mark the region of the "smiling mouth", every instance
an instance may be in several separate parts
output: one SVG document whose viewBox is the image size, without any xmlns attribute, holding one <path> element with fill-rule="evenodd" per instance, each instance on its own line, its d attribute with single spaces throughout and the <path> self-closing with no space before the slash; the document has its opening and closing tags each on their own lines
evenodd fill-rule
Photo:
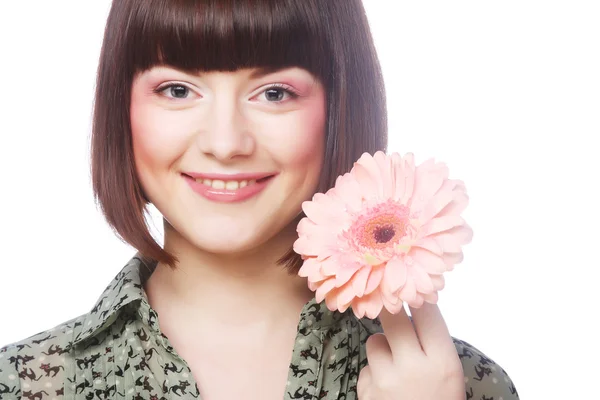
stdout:
<svg viewBox="0 0 600 400">
<path fill-rule="evenodd" d="M 191 179 L 196 182 L 213 189 L 220 190 L 225 190 L 234 191 L 245 187 L 254 185 L 258 183 L 262 183 L 267 181 L 274 177 L 274 175 L 272 175 L 257 179 L 231 180 L 212 179 L 198 178 L 194 178 L 188 175 L 184 175 L 189 179 Z"/>
</svg>

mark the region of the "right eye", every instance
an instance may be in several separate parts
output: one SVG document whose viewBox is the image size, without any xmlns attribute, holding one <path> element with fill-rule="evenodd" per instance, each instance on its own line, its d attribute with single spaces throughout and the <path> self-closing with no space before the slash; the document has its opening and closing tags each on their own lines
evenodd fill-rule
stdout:
<svg viewBox="0 0 600 400">
<path fill-rule="evenodd" d="M 186 99 L 193 95 L 192 90 L 188 87 L 182 84 L 176 83 L 172 83 L 170 84 L 161 86 L 154 91 L 168 98 L 173 99 Z"/>
</svg>

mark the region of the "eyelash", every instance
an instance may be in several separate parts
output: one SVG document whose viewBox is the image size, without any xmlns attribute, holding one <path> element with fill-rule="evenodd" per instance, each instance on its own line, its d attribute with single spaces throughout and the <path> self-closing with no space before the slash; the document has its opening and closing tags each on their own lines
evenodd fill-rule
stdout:
<svg viewBox="0 0 600 400">
<path fill-rule="evenodd" d="M 299 93 L 297 92 L 291 87 L 287 85 L 278 83 L 279 84 L 274 84 L 266 88 L 261 94 L 271 89 L 280 89 L 289 94 L 292 99 L 295 99 L 299 97 Z"/>
<path fill-rule="evenodd" d="M 292 100 L 299 97 L 299 93 L 289 86 L 281 83 L 276 83 L 278 84 L 273 84 L 263 90 L 260 94 L 264 93 L 269 90 L 274 89 L 279 89 L 284 91 L 290 96 Z M 187 90 L 192 91 L 186 84 L 178 83 L 173 82 L 165 85 L 162 85 L 152 90 L 154 93 L 160 95 L 166 90 L 175 87 L 185 87 Z M 278 101 L 274 102 L 268 102 L 278 105 L 286 102 L 283 101 Z M 170 100 L 181 100 L 176 98 L 167 98 Z"/>
</svg>

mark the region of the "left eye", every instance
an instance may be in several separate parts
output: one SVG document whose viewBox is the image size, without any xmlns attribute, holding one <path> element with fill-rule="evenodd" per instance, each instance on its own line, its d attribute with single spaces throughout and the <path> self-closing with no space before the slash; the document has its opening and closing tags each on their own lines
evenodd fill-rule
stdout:
<svg viewBox="0 0 600 400">
<path fill-rule="evenodd" d="M 282 101 L 286 95 L 293 99 L 298 97 L 298 94 L 289 88 L 280 85 L 276 85 L 268 88 L 260 94 L 264 93 L 265 97 L 268 102 L 275 103 L 283 102 Z"/>
<path fill-rule="evenodd" d="M 159 92 L 165 96 L 177 99 L 184 99 L 188 97 L 190 93 L 190 89 L 185 86 L 178 84 L 174 84 L 159 89 Z"/>
</svg>

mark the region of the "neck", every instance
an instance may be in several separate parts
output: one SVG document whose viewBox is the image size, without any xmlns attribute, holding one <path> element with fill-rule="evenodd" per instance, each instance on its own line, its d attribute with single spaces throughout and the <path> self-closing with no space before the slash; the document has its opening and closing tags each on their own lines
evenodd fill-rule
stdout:
<svg viewBox="0 0 600 400">
<path fill-rule="evenodd" d="M 296 323 L 303 307 L 313 296 L 304 279 L 292 274 L 277 262 L 291 247 L 297 236 L 294 227 L 285 230 L 268 242 L 251 252 L 235 255 L 213 254 L 200 250 L 185 240 L 167 224 L 165 224 L 165 249 L 175 254 L 179 260 L 176 270 L 159 263 L 145 285 L 150 304 L 155 308 L 169 311 L 168 319 L 180 319 L 184 321 L 202 321 L 203 326 L 225 325 L 231 327 L 261 327 L 277 325 L 281 323 Z M 201 318 L 189 318 L 194 315 Z"/>
</svg>

